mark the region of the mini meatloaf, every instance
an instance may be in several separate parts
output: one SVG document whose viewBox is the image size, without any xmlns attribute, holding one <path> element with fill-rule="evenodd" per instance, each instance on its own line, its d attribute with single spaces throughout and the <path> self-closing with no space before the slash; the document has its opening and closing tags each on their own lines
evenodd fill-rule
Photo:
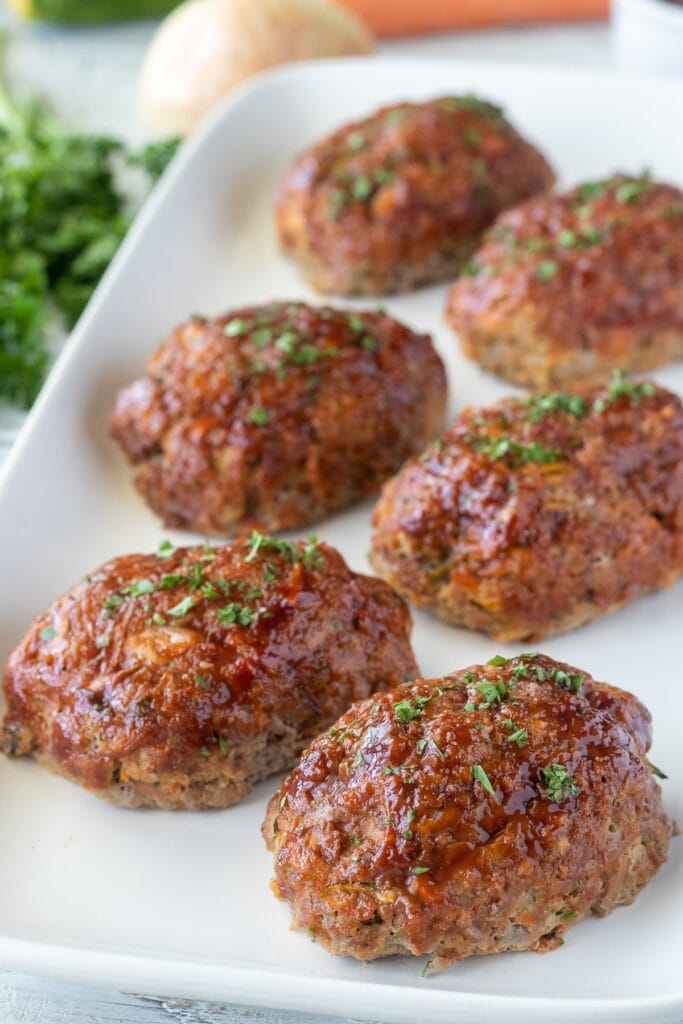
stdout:
<svg viewBox="0 0 683 1024">
<path fill-rule="evenodd" d="M 439 432 L 443 424 L 447 393 L 445 371 L 428 335 L 418 334 L 380 312 L 345 312 L 297 303 L 276 303 L 239 310 L 211 321 L 196 317 L 173 332 L 150 359 L 145 376 L 119 393 L 111 430 L 135 468 L 137 489 L 167 526 L 215 535 L 232 534 L 251 527 L 274 531 L 306 525 L 372 494 L 414 454 Z"/>
<path fill-rule="evenodd" d="M 76 586 L 35 621 L 5 667 L 7 711 L 1 736 L 2 749 L 9 754 L 31 756 L 100 796 L 123 805 L 184 809 L 224 807 L 242 800 L 255 782 L 290 766 L 307 743 L 356 700 L 414 677 L 416 668 L 409 641 L 410 617 L 404 602 L 381 581 L 351 572 L 338 552 L 314 541 L 291 543 L 256 533 L 227 547 L 161 548 L 157 555 L 131 555 L 113 559 Z"/>
<path fill-rule="evenodd" d="M 308 928 L 330 952 L 368 960 L 392 954 L 429 955 L 438 968 L 472 955 L 524 950 L 546 951 L 561 945 L 567 929 L 592 913 L 604 916 L 620 905 L 630 903 L 666 859 L 673 825 L 662 808 L 660 791 L 645 756 L 650 744 L 650 716 L 635 697 L 550 658 L 530 653 L 508 661 L 503 658 L 435 680 L 421 680 L 354 705 L 327 734 L 314 741 L 270 803 L 263 834 L 275 857 L 274 892 L 290 903 L 295 928 Z"/>
<path fill-rule="evenodd" d="M 362 121 L 343 127 L 301 155 L 287 174 L 277 199 L 276 220 L 282 248 L 298 263 L 307 279 L 321 292 L 343 294 L 376 294 L 400 291 L 454 277 L 479 243 L 483 231 L 501 210 L 553 185 L 554 174 L 543 156 L 511 127 L 498 107 L 472 96 L 439 98 L 423 104 L 401 103 L 381 110 Z"/>
<path fill-rule="evenodd" d="M 501 641 L 536 639 L 577 627 L 641 595 L 672 584 L 683 573 L 683 408 L 679 398 L 651 383 L 635 383 L 616 375 L 608 387 L 505 400 L 484 409 L 469 409 L 457 418 L 443 439 L 410 463 L 385 487 L 374 514 L 374 535 L 371 560 L 376 572 L 417 605 L 427 608 L 449 623 L 484 632 Z"/>
<path fill-rule="evenodd" d="M 449 294 L 447 319 L 458 334 L 465 352 L 487 369 L 517 384 L 539 390 L 565 386 L 570 382 L 598 383 L 607 379 L 614 368 L 627 372 L 645 372 L 683 356 L 683 193 L 672 185 L 655 183 L 647 178 L 618 177 L 586 184 L 567 193 L 538 197 L 502 215 L 486 236 L 483 244 Z"/>
</svg>

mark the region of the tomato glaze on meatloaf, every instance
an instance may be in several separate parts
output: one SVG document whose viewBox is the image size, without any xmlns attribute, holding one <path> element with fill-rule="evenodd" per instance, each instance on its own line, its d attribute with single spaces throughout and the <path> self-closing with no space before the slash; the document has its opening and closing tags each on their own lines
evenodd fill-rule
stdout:
<svg viewBox="0 0 683 1024">
<path fill-rule="evenodd" d="M 101 796 L 123 805 L 184 809 L 224 807 L 242 800 L 255 782 L 290 766 L 306 744 L 357 699 L 394 686 L 417 672 L 410 644 L 410 615 L 402 599 L 380 580 L 351 572 L 338 551 L 314 540 L 294 543 L 256 534 L 225 547 L 162 548 L 158 555 L 138 554 L 114 558 L 80 582 L 36 620 L 5 666 L 7 710 L 1 735 L 5 754 L 34 756 L 39 762 Z"/>
<path fill-rule="evenodd" d="M 245 308 L 211 320 L 196 317 L 174 331 L 149 360 L 145 375 L 118 394 L 111 431 L 135 468 L 135 483 L 140 493 L 167 526 L 216 535 L 237 533 L 254 527 L 270 531 L 297 528 L 336 512 L 370 495 L 442 429 L 447 395 L 445 371 L 428 335 L 419 334 L 381 312 L 348 312 L 296 303 L 275 303 Z"/>
<path fill-rule="evenodd" d="M 448 296 L 447 320 L 457 333 L 465 353 L 487 369 L 517 384 L 541 390 L 579 381 L 599 384 L 615 369 L 642 373 L 683 357 L 683 193 L 673 185 L 619 175 L 608 180 L 586 183 L 566 193 L 542 195 L 502 214 Z"/>
<path fill-rule="evenodd" d="M 377 573 L 414 604 L 429 609 L 449 623 L 485 632 L 501 641 L 536 639 L 577 627 L 644 594 L 672 584 L 683 573 L 683 409 L 680 398 L 650 382 L 634 383 L 616 375 L 607 387 L 508 399 L 481 409 L 465 409 L 441 440 L 408 464 L 385 488 L 375 509 L 371 561 Z"/>
<path fill-rule="evenodd" d="M 561 945 L 565 931 L 591 914 L 606 915 L 619 905 L 631 903 L 666 859 L 673 826 L 662 807 L 660 790 L 645 756 L 650 744 L 650 715 L 633 695 L 592 679 L 587 673 L 542 655 L 528 654 L 508 660 L 500 657 L 435 680 L 420 680 L 355 704 L 327 733 L 314 741 L 271 801 L 262 832 L 275 861 L 274 893 L 290 904 L 294 928 L 307 929 L 331 952 L 367 960 L 394 954 L 430 955 L 435 966 L 443 967 L 469 956 L 520 950 L 546 951 Z"/>
<path fill-rule="evenodd" d="M 276 206 L 276 222 L 282 249 L 298 263 L 304 276 L 320 292 L 342 294 L 379 294 L 406 290 L 454 276 L 476 247 L 483 231 L 501 210 L 553 185 L 554 175 L 546 159 L 509 124 L 498 107 L 473 95 L 441 97 L 424 103 L 405 102 L 386 107 L 366 118 L 341 128 L 300 155 L 282 182 Z"/>
</svg>

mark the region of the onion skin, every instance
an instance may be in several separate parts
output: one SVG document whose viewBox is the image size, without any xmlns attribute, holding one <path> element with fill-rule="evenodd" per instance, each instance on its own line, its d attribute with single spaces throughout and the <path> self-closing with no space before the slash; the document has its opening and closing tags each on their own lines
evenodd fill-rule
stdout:
<svg viewBox="0 0 683 1024">
<path fill-rule="evenodd" d="M 187 136 L 212 106 L 235 86 L 251 75 L 283 63 L 313 58 L 368 54 L 374 51 L 374 39 L 362 21 L 347 11 L 324 0 L 187 0 L 167 17 L 153 38 L 143 65 L 140 84 L 140 109 L 145 126 L 156 133 Z"/>
</svg>

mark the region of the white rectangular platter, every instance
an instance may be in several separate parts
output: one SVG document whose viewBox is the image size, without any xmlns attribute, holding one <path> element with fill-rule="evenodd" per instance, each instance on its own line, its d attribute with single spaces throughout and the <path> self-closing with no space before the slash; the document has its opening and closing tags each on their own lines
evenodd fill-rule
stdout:
<svg viewBox="0 0 683 1024">
<path fill-rule="evenodd" d="M 513 121 L 550 155 L 565 185 L 620 169 L 652 172 L 683 184 L 683 83 L 463 63 L 361 60 L 292 67 L 267 76 L 226 103 L 185 150 L 144 211 L 69 343 L 6 466 L 0 492 L 1 571 L 0 657 L 19 641 L 31 618 L 87 571 L 114 554 L 155 549 L 165 532 L 135 494 L 122 459 L 108 438 L 108 418 L 116 389 L 139 374 L 146 358 L 167 330 L 192 312 L 216 313 L 247 302 L 313 296 L 277 251 L 271 215 L 275 185 L 292 155 L 317 137 L 387 101 L 472 90 L 503 104 Z M 368 965 L 331 957 L 305 935 L 288 932 L 289 911 L 269 894 L 270 862 L 258 830 L 276 779 L 260 785 L 243 805 L 225 811 L 190 814 L 116 809 L 24 760 L 0 759 L 0 965 L 137 991 L 213 998 L 408 1024 L 518 1024 L 614 1021 L 679 1023 L 683 1017 L 683 839 L 674 839 L 669 862 L 633 906 L 571 929 L 563 948 L 546 956 L 517 954 L 469 960 L 423 980 L 422 961 L 394 958 Z M 654 713 L 653 760 L 671 776 L 664 786 L 667 809 L 683 823 L 683 692 L 680 649 L 683 589 L 681 584 L 589 627 L 545 643 L 545 651 L 637 693 Z M 445 288 L 432 288 L 385 301 L 391 313 L 432 334 L 450 370 L 451 410 L 496 399 L 510 389 L 465 361 L 442 321 Z M 431 676 L 489 658 L 497 651 L 489 640 L 416 614 L 414 639 L 422 673 Z M 341 549 L 354 569 L 367 571 L 370 504 L 321 524 L 318 534 Z M 683 394 L 683 365 L 656 374 L 661 382 Z"/>
</svg>

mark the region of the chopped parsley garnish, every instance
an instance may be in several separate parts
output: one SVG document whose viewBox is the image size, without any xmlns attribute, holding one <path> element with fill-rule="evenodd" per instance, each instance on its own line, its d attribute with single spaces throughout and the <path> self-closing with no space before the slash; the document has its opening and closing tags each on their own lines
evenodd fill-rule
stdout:
<svg viewBox="0 0 683 1024">
<path fill-rule="evenodd" d="M 410 700 L 404 699 L 394 704 L 395 716 L 398 721 L 407 724 L 416 719 L 422 716 L 424 707 L 433 699 L 431 697 L 417 696 L 413 705 Z"/>
<path fill-rule="evenodd" d="M 573 919 L 577 916 L 577 911 L 569 911 L 561 914 L 561 921 L 569 921 Z"/>
<path fill-rule="evenodd" d="M 366 147 L 367 143 L 365 136 L 359 131 L 353 131 L 347 136 L 346 143 L 347 147 L 353 151 L 358 151 Z"/>
<path fill-rule="evenodd" d="M 572 777 L 562 765 L 553 763 L 542 768 L 541 773 L 546 786 L 549 798 L 558 803 L 562 801 L 565 796 L 575 797 L 578 791 L 575 783 Z"/>
<path fill-rule="evenodd" d="M 554 668 L 548 671 L 548 678 L 574 693 L 578 693 L 585 678 L 585 673 L 580 673 L 570 674 L 561 669 Z"/>
<path fill-rule="evenodd" d="M 475 128 L 467 127 L 462 131 L 463 138 L 468 147 L 474 149 L 478 149 L 481 141 L 481 135 Z"/>
<path fill-rule="evenodd" d="M 170 574 L 165 574 L 162 576 L 158 586 L 160 590 L 172 589 L 187 581 L 187 577 L 183 574 L 179 573 L 174 573 Z"/>
<path fill-rule="evenodd" d="M 270 414 L 266 408 L 262 407 L 254 407 L 249 414 L 249 421 L 254 424 L 259 425 L 265 425 L 269 422 Z"/>
<path fill-rule="evenodd" d="M 194 679 L 195 683 L 201 687 L 205 689 L 208 687 L 208 681 L 203 677 L 199 674 L 195 674 Z"/>
<path fill-rule="evenodd" d="M 387 124 L 396 125 L 403 123 L 408 118 L 408 111 L 405 109 L 399 108 L 389 111 L 385 116 L 385 120 Z"/>
<path fill-rule="evenodd" d="M 172 556 L 175 552 L 176 548 L 170 540 L 165 539 L 160 542 L 156 552 L 156 556 L 161 559 L 166 559 Z"/>
<path fill-rule="evenodd" d="M 426 866 L 422 866 L 418 865 L 412 869 L 414 875 L 418 876 L 426 873 L 430 871 L 430 868 Z"/>
<path fill-rule="evenodd" d="M 650 185 L 649 181 L 645 179 L 627 182 L 621 185 L 616 189 L 615 196 L 618 202 L 626 204 L 633 204 Z"/>
<path fill-rule="evenodd" d="M 360 748 L 357 752 L 353 762 L 352 763 L 352 768 L 357 768 L 367 764 L 367 761 L 361 749 Z"/>
<path fill-rule="evenodd" d="M 329 219 L 334 220 L 338 219 L 350 201 L 350 195 L 344 190 L 337 188 L 330 192 L 328 211 Z"/>
<path fill-rule="evenodd" d="M 374 184 L 369 175 L 364 174 L 356 178 L 351 189 L 353 198 L 362 202 L 371 195 L 374 189 Z"/>
<path fill-rule="evenodd" d="M 432 103 L 433 105 L 448 112 L 456 112 L 460 110 L 468 110 L 486 117 L 493 118 L 497 120 L 502 119 L 504 113 L 501 108 L 488 101 L 482 99 L 472 93 L 468 93 L 461 96 L 449 96 L 438 99 Z"/>
<path fill-rule="evenodd" d="M 237 318 L 232 320 L 225 326 L 224 331 L 225 335 L 229 337 L 237 336 L 245 334 L 249 328 L 248 322 L 243 319 Z"/>
<path fill-rule="evenodd" d="M 258 619 L 258 614 L 248 606 L 237 602 L 231 602 L 224 607 L 217 609 L 217 615 L 220 621 L 224 625 L 238 624 L 245 627 L 249 627 Z"/>
<path fill-rule="evenodd" d="M 466 442 L 477 451 L 487 456 L 490 462 L 494 462 L 509 457 L 514 467 L 527 462 L 534 463 L 551 463 L 559 461 L 565 458 L 564 453 L 558 449 L 551 448 L 538 442 L 533 442 L 527 445 L 514 441 L 509 437 L 485 437 L 465 438 Z"/>
<path fill-rule="evenodd" d="M 495 797 L 495 792 L 491 783 L 484 769 L 479 763 L 475 765 L 472 765 L 470 770 L 472 775 L 483 787 L 490 795 Z"/>
<path fill-rule="evenodd" d="M 559 270 L 559 264 L 553 260 L 543 260 L 538 266 L 536 270 L 536 277 L 539 281 L 544 282 L 550 281 L 555 277 Z"/>
<path fill-rule="evenodd" d="M 201 755 L 205 757 L 209 757 L 211 756 L 211 752 L 209 748 L 205 746 L 201 746 L 200 751 Z"/>
<path fill-rule="evenodd" d="M 109 646 L 110 642 L 110 636 L 107 634 L 102 634 L 96 638 L 95 642 L 97 647 L 101 648 L 105 648 Z"/>
<path fill-rule="evenodd" d="M 166 614 L 176 618 L 180 618 L 186 615 L 197 604 L 196 599 L 188 595 L 172 608 L 168 610 Z"/>
<path fill-rule="evenodd" d="M 46 642 L 54 638 L 57 634 L 56 630 L 51 627 L 45 627 L 40 631 L 39 636 L 40 640 Z"/>
<path fill-rule="evenodd" d="M 655 394 L 655 386 L 650 382 L 634 382 L 623 376 L 622 371 L 615 371 L 611 380 L 607 387 L 607 395 L 596 399 L 593 404 L 594 411 L 601 412 L 611 403 L 622 397 L 627 397 L 635 404 L 639 404 L 643 399 L 651 397 Z"/>
<path fill-rule="evenodd" d="M 520 749 L 528 746 L 528 730 L 521 728 L 516 729 L 507 736 L 507 741 L 508 743 L 517 745 Z"/>
<path fill-rule="evenodd" d="M 154 583 L 147 579 L 143 579 L 121 588 L 121 594 L 128 595 L 135 597 L 141 596 L 147 594 L 153 593 L 155 589 Z"/>
<path fill-rule="evenodd" d="M 560 246 L 564 248 L 575 248 L 578 244 L 579 240 L 575 232 L 569 229 L 564 229 L 559 232 L 557 239 Z"/>
<path fill-rule="evenodd" d="M 507 696 L 507 689 L 506 684 L 502 680 L 496 683 L 488 680 L 484 680 L 475 684 L 473 688 L 484 696 L 484 701 L 479 707 L 482 709 L 490 708 L 494 703 L 501 703 L 503 699 Z"/>
<path fill-rule="evenodd" d="M 506 658 L 501 655 L 496 655 L 487 661 L 487 665 L 498 667 L 507 664 L 510 659 Z M 470 682 L 466 677 L 464 682 Z M 468 673 L 468 675 L 473 675 L 473 673 Z"/>
<path fill-rule="evenodd" d="M 124 603 L 124 597 L 120 594 L 116 593 L 107 597 L 102 603 L 106 611 L 113 611 L 119 607 Z"/>
<path fill-rule="evenodd" d="M 323 553 L 318 549 L 319 541 L 315 535 L 311 535 L 305 543 L 302 551 L 292 542 L 271 537 L 254 530 L 245 545 L 249 552 L 245 558 L 245 562 L 253 562 L 262 551 L 273 551 L 289 563 L 302 562 L 305 568 L 309 570 L 323 568 L 325 564 Z M 276 567 L 272 566 L 268 568 L 271 575 L 275 575 Z"/>
<path fill-rule="evenodd" d="M 226 740 L 223 737 L 219 738 L 219 746 L 222 753 L 226 753 L 226 752 L 228 748 L 228 744 Z"/>
<path fill-rule="evenodd" d="M 547 415 L 557 412 L 567 413 L 578 419 L 582 418 L 588 413 L 588 407 L 585 401 L 580 395 L 557 392 L 531 396 L 522 399 L 522 403 L 529 409 L 530 413 L 529 417 L 532 422 L 541 422 Z"/>
</svg>

